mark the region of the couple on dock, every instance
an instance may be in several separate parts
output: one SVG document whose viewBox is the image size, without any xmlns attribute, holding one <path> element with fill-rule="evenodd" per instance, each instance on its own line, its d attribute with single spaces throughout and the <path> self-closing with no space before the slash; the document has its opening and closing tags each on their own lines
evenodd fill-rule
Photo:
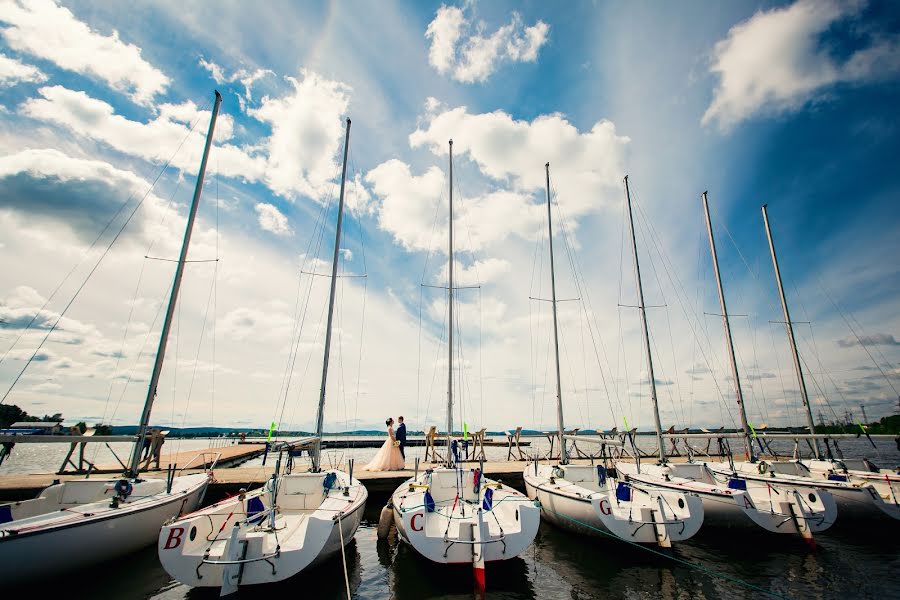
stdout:
<svg viewBox="0 0 900 600">
<path fill-rule="evenodd" d="M 399 424 L 395 433 L 393 428 L 394 422 L 393 418 L 389 418 L 385 421 L 387 428 L 388 438 L 371 461 L 362 469 L 366 471 L 384 471 L 403 470 L 405 466 L 406 428 L 403 416 L 399 416 L 398 419 Z"/>
</svg>

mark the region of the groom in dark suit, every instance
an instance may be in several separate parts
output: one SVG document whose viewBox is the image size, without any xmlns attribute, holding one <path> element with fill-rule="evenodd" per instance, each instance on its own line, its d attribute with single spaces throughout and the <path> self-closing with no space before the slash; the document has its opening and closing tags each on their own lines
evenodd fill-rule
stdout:
<svg viewBox="0 0 900 600">
<path fill-rule="evenodd" d="M 395 433 L 396 440 L 400 442 L 399 447 L 401 454 L 405 460 L 406 434 L 406 428 L 403 416 L 398 417 L 399 424 L 396 432 Z"/>
</svg>

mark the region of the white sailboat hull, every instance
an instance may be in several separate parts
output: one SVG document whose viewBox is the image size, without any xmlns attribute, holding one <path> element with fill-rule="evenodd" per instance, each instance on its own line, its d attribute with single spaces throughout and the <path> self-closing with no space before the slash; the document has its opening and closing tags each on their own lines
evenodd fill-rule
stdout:
<svg viewBox="0 0 900 600">
<path fill-rule="evenodd" d="M 544 518 L 561 527 L 580 533 L 595 535 L 611 534 L 628 541 L 669 546 L 673 542 L 686 540 L 696 534 L 704 520 L 704 508 L 701 499 L 695 493 L 667 490 L 641 484 L 632 485 L 631 500 L 622 500 L 616 497 L 617 480 L 609 478 L 601 484 L 593 465 L 576 465 L 556 466 L 547 464 L 538 466 L 526 465 L 523 475 L 528 496 L 540 502 Z"/>
<path fill-rule="evenodd" d="M 221 587 L 223 595 L 236 591 L 239 587 L 281 581 L 319 564 L 340 553 L 342 546 L 352 541 L 361 521 L 367 497 L 365 486 L 342 471 L 330 470 L 318 474 L 306 473 L 282 476 L 278 479 L 276 500 L 273 507 L 272 480 L 264 487 L 241 496 L 231 498 L 166 524 L 158 533 L 158 553 L 163 567 L 177 581 L 193 587 Z M 336 485 L 326 492 L 323 484 L 325 476 L 332 473 L 336 476 Z M 275 528 L 271 527 L 273 513 Z"/>
<path fill-rule="evenodd" d="M 771 533 L 799 534 L 808 539 L 811 534 L 827 530 L 837 519 L 837 504 L 828 492 L 820 490 L 814 492 L 782 483 L 763 487 L 750 485 L 743 489 L 732 488 L 714 479 L 705 463 L 690 463 L 667 465 L 642 465 L 640 474 L 635 463 L 617 463 L 617 469 L 631 479 L 664 488 L 698 494 L 703 502 L 705 526 L 721 528 L 745 527 L 750 528 L 760 527 Z M 733 478 L 722 478 L 726 482 Z M 741 479 L 738 485 L 745 485 Z"/>
<path fill-rule="evenodd" d="M 109 499 L 88 504 L 84 504 L 0 525 L 0 581 L 7 583 L 33 582 L 50 574 L 62 573 L 117 558 L 151 545 L 158 536 L 160 528 L 164 522 L 183 513 L 195 510 L 210 480 L 205 473 L 174 478 L 171 494 L 165 494 L 165 482 L 157 480 L 146 481 L 153 486 L 154 494 L 142 495 L 143 483 L 135 484 L 132 496 L 116 508 L 110 508 L 110 499 L 116 494 L 110 490 Z M 66 482 L 49 488 L 43 493 L 65 499 L 65 490 L 59 488 L 74 482 Z M 93 483 L 114 485 L 117 480 L 101 481 Z"/>
<path fill-rule="evenodd" d="M 748 482 L 748 486 L 764 487 L 772 483 L 781 483 L 802 489 L 806 494 L 811 490 L 823 490 L 829 492 L 835 500 L 839 514 L 842 519 L 865 519 L 889 517 L 900 521 L 900 507 L 888 492 L 882 495 L 872 482 L 864 480 L 854 481 L 851 476 L 848 481 L 836 481 L 827 479 L 826 475 L 820 473 L 821 479 L 795 460 L 785 462 L 738 462 L 734 464 L 736 471 Z M 727 475 L 727 466 L 718 467 L 711 463 L 710 468 L 719 473 Z"/>
<path fill-rule="evenodd" d="M 516 557 L 531 545 L 539 528 L 540 514 L 537 506 L 516 490 L 483 477 L 476 492 L 473 471 L 438 468 L 403 483 L 394 493 L 391 500 L 396 527 L 400 538 L 423 556 L 437 563 L 449 564 L 460 563 L 473 564 L 473 559 L 492 562 Z M 425 498 L 426 489 L 434 500 L 434 510 L 429 512 Z M 492 501 L 490 509 L 485 508 L 484 501 L 487 488 L 491 490 Z M 479 527 L 479 515 L 482 525 L 480 532 L 472 530 Z M 457 473 L 461 479 L 461 488 L 457 486 Z"/>
</svg>

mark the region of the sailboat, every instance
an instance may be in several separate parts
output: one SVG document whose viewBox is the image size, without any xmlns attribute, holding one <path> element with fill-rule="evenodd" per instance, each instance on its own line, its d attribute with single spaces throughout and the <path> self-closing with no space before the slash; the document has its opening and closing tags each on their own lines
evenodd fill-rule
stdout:
<svg viewBox="0 0 900 600">
<path fill-rule="evenodd" d="M 368 495 L 365 487 L 352 476 L 353 465 L 351 460 L 349 473 L 339 469 L 322 469 L 321 458 L 324 412 L 344 203 L 347 164 L 351 120 L 347 118 L 342 171 L 325 337 L 324 355 L 315 436 L 306 440 L 312 444 L 310 471 L 301 473 L 280 473 L 280 459 L 272 476 L 263 487 L 231 498 L 166 523 L 158 533 L 158 554 L 163 567 L 177 581 L 195 587 L 221 587 L 221 597 L 236 592 L 243 586 L 281 581 L 321 563 L 343 551 L 358 530 Z"/>
<path fill-rule="evenodd" d="M 815 434 L 815 427 L 789 311 L 784 291 L 767 213 L 767 205 L 763 205 L 761 209 L 783 312 L 787 334 L 792 353 L 793 363 L 810 434 L 790 437 L 810 440 L 815 459 L 807 461 L 798 458 L 793 460 L 747 461 L 734 464 L 734 471 L 755 486 L 768 486 L 775 482 L 786 482 L 805 490 L 826 490 L 834 496 L 840 516 L 847 518 L 889 518 L 900 521 L 900 479 L 884 473 L 874 478 L 860 476 L 853 473 L 840 461 L 822 458 L 818 441 L 829 436 Z M 716 467 L 716 471 L 722 473 L 723 467 Z"/>
<path fill-rule="evenodd" d="M 538 507 L 524 495 L 509 486 L 487 478 L 479 468 L 464 468 L 460 463 L 453 435 L 453 331 L 454 327 L 453 244 L 453 156 L 451 139 L 449 154 L 450 191 L 449 198 L 449 270 L 448 301 L 449 305 L 448 344 L 447 435 L 446 460 L 443 466 L 428 469 L 403 483 L 392 494 L 390 504 L 399 537 L 421 555 L 437 563 L 464 563 L 473 565 L 476 589 L 483 591 L 485 586 L 485 563 L 514 558 L 531 545 L 538 530 L 540 518 Z"/>
<path fill-rule="evenodd" d="M 147 432 L 164 359 L 204 180 L 210 148 L 222 98 L 216 90 L 214 105 L 161 336 L 133 451 L 128 469 L 122 478 L 72 480 L 48 486 L 37 499 L 0 506 L 0 579 L 5 583 L 24 583 L 54 573 L 64 572 L 118 557 L 152 544 L 164 522 L 183 513 L 195 510 L 202 500 L 211 477 L 211 472 L 176 476 L 172 471 L 166 480 L 139 478 L 139 467 L 144 437 Z"/>
<path fill-rule="evenodd" d="M 623 462 L 617 465 L 618 472 L 603 465 L 571 465 L 568 460 L 564 425 L 560 373 L 552 220 L 549 163 L 546 163 L 546 174 L 549 249 L 550 253 L 552 304 L 556 368 L 558 434 L 560 441 L 560 458 L 557 464 L 540 464 L 536 461 L 526 466 L 523 475 L 528 496 L 541 502 L 543 516 L 549 521 L 566 529 L 588 534 L 610 533 L 624 540 L 670 547 L 673 542 L 689 539 L 700 529 L 704 518 L 704 506 L 697 494 L 690 490 L 671 490 L 624 476 Z M 643 299 L 636 253 L 635 260 L 645 338 L 648 334 L 643 313 Z M 656 411 L 656 398 L 651 361 L 650 372 L 652 399 Z M 615 442 L 603 437 L 601 442 L 608 445 Z M 578 436 L 579 441 L 593 441 L 583 436 Z M 658 409 L 656 419 L 659 432 Z"/>
<path fill-rule="evenodd" d="M 786 483 L 775 483 L 765 487 L 747 486 L 746 482 L 734 469 L 727 475 L 713 471 L 705 461 L 692 460 L 687 463 L 667 463 L 664 450 L 660 450 L 660 463 L 648 465 L 618 464 L 617 468 L 631 479 L 667 488 L 694 492 L 702 499 L 706 525 L 729 527 L 760 527 L 771 533 L 796 533 L 814 548 L 813 534 L 828 529 L 837 518 L 837 508 L 833 497 L 826 491 L 820 490 L 811 493 Z M 707 193 L 703 192 L 702 198 L 728 353 L 742 428 L 741 436 L 750 459 L 754 461 L 754 456 L 735 354 L 725 298 L 718 264 L 715 241 L 709 216 Z M 721 463 L 715 467 L 724 469 L 725 464 Z M 679 434 L 690 439 L 691 434 Z"/>
</svg>

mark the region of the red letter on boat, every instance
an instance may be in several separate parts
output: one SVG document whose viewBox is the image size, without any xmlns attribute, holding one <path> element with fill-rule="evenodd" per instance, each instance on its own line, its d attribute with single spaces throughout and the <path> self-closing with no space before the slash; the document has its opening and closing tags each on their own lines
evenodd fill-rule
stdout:
<svg viewBox="0 0 900 600">
<path fill-rule="evenodd" d="M 422 513 L 418 513 L 414 515 L 413 515 L 410 522 L 413 531 L 422 531 L 424 527 L 416 527 L 416 518 L 419 517 L 423 517 Z"/>
<path fill-rule="evenodd" d="M 599 501 L 599 507 L 602 513 L 606 515 L 610 515 L 611 511 L 608 500 L 604 498 Z"/>
<path fill-rule="evenodd" d="M 164 549 L 174 549 L 178 547 L 181 543 L 181 539 L 184 532 L 184 528 L 180 527 L 176 527 L 169 530 L 169 536 L 166 542 Z"/>
</svg>

